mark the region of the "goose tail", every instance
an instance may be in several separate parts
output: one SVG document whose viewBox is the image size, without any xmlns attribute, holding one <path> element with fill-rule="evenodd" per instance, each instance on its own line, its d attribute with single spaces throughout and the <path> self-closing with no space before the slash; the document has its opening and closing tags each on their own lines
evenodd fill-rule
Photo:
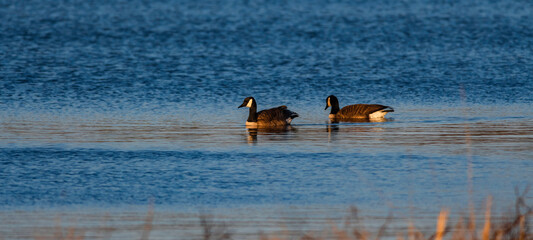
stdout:
<svg viewBox="0 0 533 240">
<path fill-rule="evenodd" d="M 295 118 L 300 116 L 295 112 L 292 112 L 291 110 L 290 118 Z"/>
<path fill-rule="evenodd" d="M 392 107 L 386 106 L 386 108 L 381 111 L 385 112 L 394 112 L 394 109 Z"/>
</svg>

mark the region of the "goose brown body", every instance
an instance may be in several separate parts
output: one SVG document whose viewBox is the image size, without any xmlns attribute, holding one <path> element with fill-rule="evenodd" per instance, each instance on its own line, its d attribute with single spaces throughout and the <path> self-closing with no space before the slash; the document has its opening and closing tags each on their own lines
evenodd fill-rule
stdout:
<svg viewBox="0 0 533 240">
<path fill-rule="evenodd" d="M 287 106 L 283 105 L 278 107 L 273 108 L 264 110 L 257 112 L 257 103 L 253 97 L 247 97 L 239 107 L 249 107 L 250 109 L 249 116 L 246 122 L 246 126 L 273 127 L 285 126 L 290 124 L 294 118 L 298 117 L 298 114 L 292 111 L 288 110 Z"/>
<path fill-rule="evenodd" d="M 350 105 L 346 106 L 339 110 L 339 111 L 335 116 L 335 117 L 340 118 L 369 118 L 371 114 L 385 109 L 390 108 L 390 107 L 382 105 L 374 104 L 353 104 L 355 105 Z"/>
<path fill-rule="evenodd" d="M 257 112 L 258 117 L 257 121 L 258 125 L 265 125 L 282 126 L 290 124 L 293 118 L 298 117 L 298 115 L 294 112 L 288 110 L 286 106 L 283 105 L 278 107 L 264 110 Z"/>
<path fill-rule="evenodd" d="M 329 116 L 330 118 L 341 119 L 346 118 L 344 119 L 353 118 L 381 118 L 385 116 L 389 112 L 395 112 L 391 107 L 377 104 L 358 104 L 350 105 L 346 106 L 341 109 L 339 108 L 339 104 L 338 99 L 333 95 L 331 95 L 326 99 L 327 103 L 326 109 L 331 106 L 332 107 L 331 112 Z"/>
</svg>

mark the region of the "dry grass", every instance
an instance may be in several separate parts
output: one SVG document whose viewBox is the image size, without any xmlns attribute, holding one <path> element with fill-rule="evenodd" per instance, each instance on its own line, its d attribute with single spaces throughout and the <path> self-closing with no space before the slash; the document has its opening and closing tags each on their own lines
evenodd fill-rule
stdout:
<svg viewBox="0 0 533 240">
<path fill-rule="evenodd" d="M 201 215 L 200 218 L 200 224 L 203 230 L 203 240 L 227 240 L 232 239 L 232 235 L 225 223 L 218 223 L 213 220 L 213 217 L 211 217 L 207 215 Z"/>
<path fill-rule="evenodd" d="M 464 217 L 460 217 L 454 226 L 450 226 L 448 216 L 450 211 L 446 209 L 441 210 L 436 222 L 435 232 L 428 236 L 417 229 L 412 222 L 409 222 L 406 230 L 407 234 L 407 240 L 441 240 L 445 239 L 456 240 L 533 240 L 533 234 L 529 228 L 531 216 L 533 216 L 533 208 L 525 204 L 526 189 L 523 194 L 517 194 L 517 200 L 515 206 L 515 212 L 506 217 L 502 218 L 497 222 L 494 222 L 491 215 L 492 197 L 488 198 L 486 203 L 483 228 L 479 229 L 476 226 L 476 220 L 474 210 L 471 208 L 469 215 L 468 221 L 465 225 Z M 328 239 L 337 240 L 377 240 L 382 239 L 386 230 L 390 217 L 387 220 L 374 235 L 366 231 L 360 227 L 356 227 L 346 230 L 341 230 L 332 226 L 331 234 L 326 237 L 317 237 L 307 234 L 299 238 L 301 240 L 324 240 Z M 397 240 L 405 240 L 405 232 L 400 231 L 395 234 Z M 274 237 L 270 238 L 263 236 L 261 240 L 283 240 L 280 238 Z"/>
<path fill-rule="evenodd" d="M 356 208 L 352 207 L 348 218 L 345 223 L 346 228 L 340 229 L 333 225 L 326 231 L 316 236 L 312 233 L 307 233 L 300 236 L 286 236 L 282 237 L 259 234 L 256 239 L 265 240 L 286 240 L 290 239 L 309 240 L 369 240 L 392 239 L 394 235 L 397 240 L 514 240 L 533 240 L 533 234 L 530 228 L 530 220 L 533 213 L 533 209 L 525 203 L 526 192 L 517 195 L 514 211 L 503 218 L 493 219 L 491 214 L 492 198 L 487 199 L 484 216 L 484 223 L 476 226 L 476 216 L 472 207 L 465 223 L 465 217 L 461 217 L 453 224 L 449 220 L 449 209 L 442 209 L 436 220 L 434 233 L 424 233 L 417 228 L 413 222 L 408 221 L 406 229 L 387 233 L 392 217 L 388 217 L 380 228 L 373 233 L 366 230 L 358 224 L 358 212 Z M 202 232 L 197 239 L 210 240 L 220 240 L 239 239 L 230 232 L 228 226 L 223 222 L 214 220 L 214 217 L 207 215 L 201 215 L 198 229 Z M 61 227 L 60 219 L 56 219 L 56 228 L 49 235 L 38 234 L 34 235 L 34 240 L 83 240 L 87 238 L 83 229 L 71 227 L 65 228 Z M 150 232 L 154 230 L 154 214 L 153 207 L 150 207 L 142 225 L 138 227 L 140 234 L 139 240 L 150 240 Z M 98 239 L 112 239 L 111 234 L 113 228 L 106 227 L 105 235 Z"/>
<path fill-rule="evenodd" d="M 56 227 L 52 235 L 47 236 L 45 235 L 35 235 L 34 238 L 36 240 L 83 240 L 84 238 L 84 232 L 76 229 L 77 228 L 71 227 L 65 229 L 61 227 L 61 221 L 58 217 L 56 220 Z"/>
</svg>

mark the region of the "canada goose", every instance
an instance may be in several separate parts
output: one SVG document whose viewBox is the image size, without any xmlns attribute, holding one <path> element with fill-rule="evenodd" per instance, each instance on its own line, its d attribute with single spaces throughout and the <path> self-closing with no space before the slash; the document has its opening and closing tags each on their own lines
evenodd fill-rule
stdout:
<svg viewBox="0 0 533 240">
<path fill-rule="evenodd" d="M 338 99 L 333 95 L 329 95 L 326 100 L 327 104 L 326 109 L 331 106 L 331 111 L 329 115 L 329 119 L 358 118 L 382 118 L 389 112 L 395 112 L 391 107 L 375 104 L 359 104 L 349 105 L 344 107 L 340 110 Z"/>
<path fill-rule="evenodd" d="M 245 107 L 250 108 L 249 112 L 249 116 L 246 122 L 246 126 L 254 127 L 259 126 L 267 127 L 270 126 L 284 126 L 289 125 L 294 118 L 298 117 L 298 114 L 287 109 L 287 107 L 283 105 L 278 107 L 264 110 L 257 112 L 257 105 L 256 100 L 252 97 L 246 97 L 243 102 L 238 108 Z"/>
</svg>

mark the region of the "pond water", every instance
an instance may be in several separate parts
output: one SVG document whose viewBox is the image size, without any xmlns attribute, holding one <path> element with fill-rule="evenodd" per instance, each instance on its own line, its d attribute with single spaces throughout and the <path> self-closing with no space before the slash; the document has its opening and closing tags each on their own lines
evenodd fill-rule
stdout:
<svg viewBox="0 0 533 240">
<path fill-rule="evenodd" d="M 495 206 L 502 208 L 513 205 L 516 187 L 522 190 L 532 183 L 533 167 L 533 3 L 494 1 L 487 3 L 464 1 L 441 2 L 361 1 L 316 1 L 114 1 L 0 2 L 0 210 L 12 217 L 13 210 L 86 209 L 97 208 L 104 212 L 139 207 L 142 214 L 151 203 L 155 209 L 181 213 L 197 213 L 200 209 L 225 212 L 229 209 L 285 209 L 295 205 L 307 209 L 345 209 L 353 205 L 377 215 L 395 214 L 418 216 L 439 211 L 442 206 L 464 211 L 470 203 L 481 206 L 489 194 L 493 196 Z M 339 98 L 341 106 L 358 103 L 387 104 L 395 109 L 384 121 L 329 123 L 325 97 L 332 94 Z M 300 115 L 288 129 L 247 129 L 244 124 L 249 111 L 237 108 L 247 96 L 254 96 L 260 109 L 285 105 Z"/>
</svg>

